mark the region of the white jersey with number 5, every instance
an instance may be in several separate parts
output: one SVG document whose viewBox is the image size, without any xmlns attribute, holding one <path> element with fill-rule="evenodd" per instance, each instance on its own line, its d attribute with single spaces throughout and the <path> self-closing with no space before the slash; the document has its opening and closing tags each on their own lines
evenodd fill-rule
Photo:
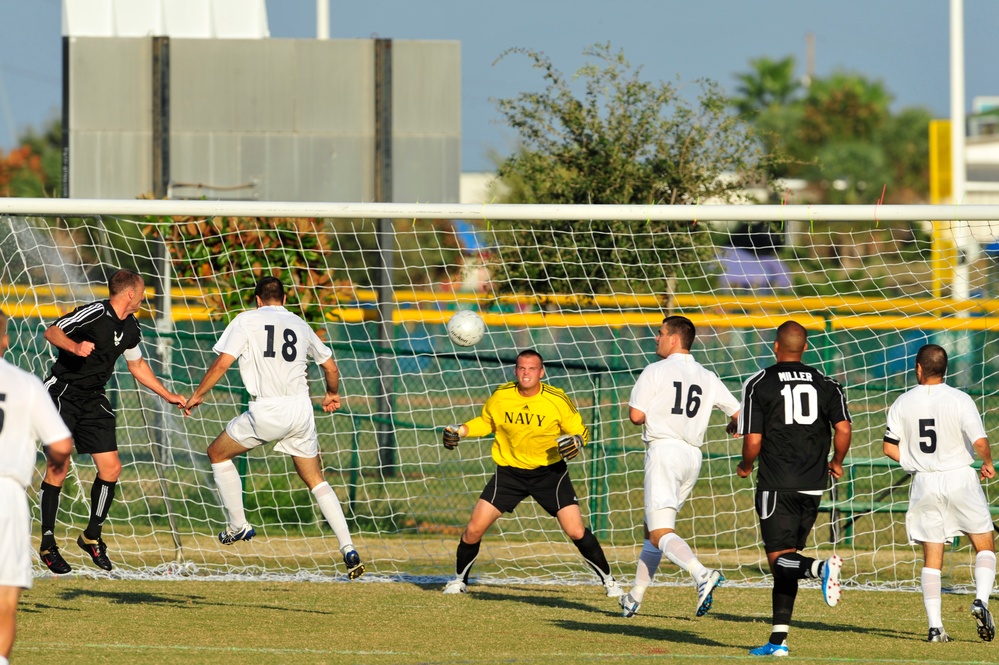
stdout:
<svg viewBox="0 0 999 665">
<path fill-rule="evenodd" d="M 974 460 L 973 442 L 986 436 L 981 417 L 971 397 L 959 390 L 944 384 L 917 386 L 900 396 L 889 409 L 885 441 L 899 445 L 901 467 L 908 472 L 942 472 L 969 466 Z"/>
<path fill-rule="evenodd" d="M 231 321 L 213 348 L 214 352 L 227 354 L 238 358 L 239 369 L 244 385 L 254 399 L 280 397 L 309 397 L 309 388 L 307 378 L 308 356 L 320 365 L 332 356 L 331 350 L 324 345 L 308 323 L 282 306 L 266 306 L 241 313 Z"/>
<path fill-rule="evenodd" d="M 70 433 L 40 379 L 16 367 L 0 358 L 0 477 L 13 478 L 23 489 L 31 483 L 34 472 L 39 440 L 45 445 L 71 437 Z"/>
<path fill-rule="evenodd" d="M 646 419 L 643 431 L 643 439 L 647 444 L 662 440 L 676 440 L 685 442 L 694 447 L 702 447 L 710 418 L 711 408 L 717 407 L 730 416 L 739 410 L 740 404 L 718 377 L 718 376 L 698 363 L 691 354 L 675 353 L 668 357 L 652 364 L 644 369 L 633 388 L 628 405 L 646 414 Z"/>
</svg>

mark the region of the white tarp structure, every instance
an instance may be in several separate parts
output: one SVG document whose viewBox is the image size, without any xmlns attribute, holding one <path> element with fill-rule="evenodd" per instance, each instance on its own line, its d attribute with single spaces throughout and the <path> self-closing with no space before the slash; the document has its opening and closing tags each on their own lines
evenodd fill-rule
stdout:
<svg viewBox="0 0 999 665">
<path fill-rule="evenodd" d="M 62 0 L 62 35 L 69 37 L 135 37 L 166 36 L 178 38 L 260 39 L 270 37 L 265 0 Z"/>
</svg>

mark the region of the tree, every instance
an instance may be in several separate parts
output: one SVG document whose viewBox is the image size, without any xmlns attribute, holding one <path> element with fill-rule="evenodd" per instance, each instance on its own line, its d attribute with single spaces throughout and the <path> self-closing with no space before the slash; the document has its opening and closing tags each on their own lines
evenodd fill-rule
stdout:
<svg viewBox="0 0 999 665">
<path fill-rule="evenodd" d="M 40 135 L 31 129 L 19 138 L 19 145 L 4 156 L 0 151 L 0 196 L 9 197 L 33 197 L 38 198 L 59 196 L 61 189 L 61 121 L 57 119 L 50 122 Z"/>
<path fill-rule="evenodd" d="M 741 115 L 751 117 L 763 111 L 767 111 L 777 107 L 786 107 L 795 101 L 802 88 L 801 84 L 794 76 L 796 61 L 792 55 L 777 61 L 763 57 L 750 60 L 751 72 L 736 75 L 738 82 L 737 91 L 738 95 L 732 99 L 732 104 Z"/>
<path fill-rule="evenodd" d="M 500 56 L 525 55 L 546 83 L 540 92 L 524 92 L 513 98 L 497 100 L 500 114 L 519 136 L 520 149 L 499 165 L 499 175 L 510 188 L 507 203 L 689 205 L 703 201 L 734 202 L 744 199 L 745 187 L 767 181 L 768 157 L 754 140 L 748 125 L 728 110 L 727 101 L 714 81 L 699 81 L 696 101 L 689 101 L 672 83 L 643 81 L 640 69 L 632 69 L 621 51 L 613 52 L 609 44 L 598 44 L 583 51 L 592 61 L 568 79 L 543 53 L 520 49 L 507 50 Z M 650 222 L 639 224 L 596 220 L 579 223 L 540 221 L 520 230 L 509 224 L 500 226 L 502 252 L 497 280 L 501 291 L 599 294 L 651 286 L 657 293 L 667 293 L 670 281 L 679 274 L 699 277 L 710 241 L 704 228 L 686 223 Z"/>
</svg>

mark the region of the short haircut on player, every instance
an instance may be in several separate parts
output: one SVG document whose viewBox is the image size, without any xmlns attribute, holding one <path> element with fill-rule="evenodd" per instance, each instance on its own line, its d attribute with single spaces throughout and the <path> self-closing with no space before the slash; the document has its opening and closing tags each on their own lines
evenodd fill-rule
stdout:
<svg viewBox="0 0 999 665">
<path fill-rule="evenodd" d="M 924 377 L 936 377 L 943 378 L 946 374 L 948 363 L 948 356 L 945 350 L 941 346 L 934 344 L 926 344 L 919 349 L 916 356 L 916 364 L 920 366 Z"/>
<path fill-rule="evenodd" d="M 544 366 L 544 362 L 543 358 L 540 353 L 535 350 L 531 349 L 527 349 L 520 352 L 517 357 L 516 361 L 519 362 L 521 358 L 536 358 L 540 363 L 543 368 Z"/>
<path fill-rule="evenodd" d="M 285 289 L 283 283 L 277 278 L 270 275 L 259 280 L 256 285 L 254 292 L 254 296 L 260 298 L 262 302 L 275 302 L 280 303 L 284 301 L 285 295 Z"/>
<path fill-rule="evenodd" d="M 681 344 L 685 351 L 690 351 L 694 342 L 696 335 L 696 329 L 693 323 L 687 317 L 676 315 L 672 315 L 664 318 L 662 323 L 666 326 L 667 333 L 671 335 L 676 334 L 680 336 Z"/>
<path fill-rule="evenodd" d="M 0 309 L 0 337 L 7 334 L 7 330 L 8 316 L 3 309 Z"/>
<path fill-rule="evenodd" d="M 144 284 L 143 278 L 138 274 L 130 270 L 124 269 L 120 269 L 112 275 L 108 281 L 108 285 L 109 295 L 113 297 L 131 288 L 141 289 Z"/>
<path fill-rule="evenodd" d="M 789 320 L 780 325 L 777 329 L 777 342 L 782 350 L 789 353 L 803 353 L 807 339 L 807 331 L 802 325 L 792 320 Z"/>
</svg>

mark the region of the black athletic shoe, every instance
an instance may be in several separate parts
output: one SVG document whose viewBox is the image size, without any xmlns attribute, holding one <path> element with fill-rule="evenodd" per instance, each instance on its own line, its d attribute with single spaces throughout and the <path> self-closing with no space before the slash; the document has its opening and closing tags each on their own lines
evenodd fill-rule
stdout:
<svg viewBox="0 0 999 665">
<path fill-rule="evenodd" d="M 50 571 L 56 574 L 66 574 L 71 572 L 72 568 L 63 558 L 59 552 L 57 545 L 53 545 L 49 548 L 40 550 L 40 558 Z"/>
<path fill-rule="evenodd" d="M 993 618 L 988 608 L 980 600 L 976 599 L 972 603 L 971 614 L 976 620 L 979 637 L 984 641 L 992 641 L 995 636 L 995 626 Z"/>
<path fill-rule="evenodd" d="M 104 570 L 109 571 L 113 568 L 112 564 L 106 554 L 107 546 L 101 538 L 94 540 L 89 540 L 82 533 L 77 540 L 78 546 L 88 554 L 96 565 Z"/>
<path fill-rule="evenodd" d="M 365 568 L 361 561 L 358 553 L 353 549 L 349 549 L 344 555 L 344 563 L 348 571 L 348 579 L 353 580 L 359 577 L 365 572 Z"/>
</svg>

